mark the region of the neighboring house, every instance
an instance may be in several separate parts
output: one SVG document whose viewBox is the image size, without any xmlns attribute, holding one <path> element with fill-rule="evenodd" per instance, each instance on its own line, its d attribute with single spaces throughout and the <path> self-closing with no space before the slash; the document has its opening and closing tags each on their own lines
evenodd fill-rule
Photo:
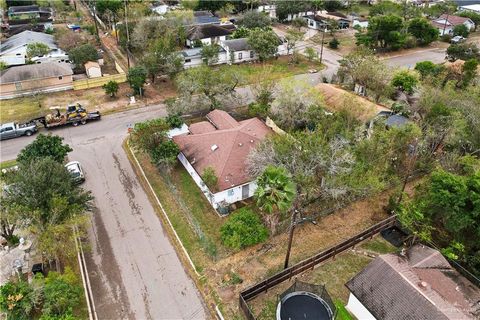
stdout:
<svg viewBox="0 0 480 320">
<path fill-rule="evenodd" d="M 163 15 L 167 13 L 169 10 L 169 5 L 163 4 L 155 6 L 154 5 L 151 9 L 153 13 L 154 12 L 159 15 Z"/>
<path fill-rule="evenodd" d="M 173 141 L 179 146 L 180 152 L 178 158 L 214 208 L 223 211 L 231 204 L 252 197 L 257 187 L 255 182 L 248 175 L 246 171 L 246 159 L 251 150 L 268 135 L 274 132 L 263 122 L 256 117 L 238 122 L 225 111 L 215 110 L 206 115 L 207 120 L 190 125 L 188 135 L 180 135 L 173 137 Z M 214 170 L 218 180 L 215 190 L 211 190 L 206 186 L 201 177 L 208 166 Z"/>
<path fill-rule="evenodd" d="M 331 29 L 331 21 L 336 21 L 339 29 L 346 29 L 350 27 L 350 22 L 346 15 L 336 12 L 328 13 L 322 10 L 321 14 L 312 14 L 303 17 L 307 21 L 307 25 L 310 29 L 319 30 Z"/>
<path fill-rule="evenodd" d="M 89 61 L 84 64 L 84 65 L 86 72 L 88 78 L 93 78 L 102 77 L 102 73 L 100 65 L 98 62 L 90 61 Z"/>
<path fill-rule="evenodd" d="M 441 320 L 480 319 L 480 289 L 454 270 L 439 251 L 422 245 L 415 245 L 404 254 L 385 254 L 378 257 L 346 284 L 350 292 L 348 303 L 346 307 L 356 318 L 364 320 L 430 319 L 435 320 Z"/>
<path fill-rule="evenodd" d="M 202 48 L 193 48 L 191 49 L 187 49 L 180 52 L 180 53 L 184 60 L 183 64 L 184 68 L 189 68 L 199 66 L 203 64 L 203 60 L 201 54 Z M 219 46 L 218 61 L 214 64 L 223 64 L 227 63 L 227 59 L 226 52 L 223 48 L 224 47 Z"/>
<path fill-rule="evenodd" d="M 258 54 L 249 46 L 247 38 L 240 38 L 238 39 L 232 39 L 223 41 L 219 44 L 226 52 L 227 63 L 232 64 L 256 60 L 258 59 Z M 283 55 L 287 54 L 286 44 L 279 38 L 278 40 L 277 55 Z"/>
<path fill-rule="evenodd" d="M 199 44 L 204 45 L 209 45 L 214 43 L 218 43 L 225 40 L 235 31 L 236 27 L 232 24 L 226 24 L 222 25 L 214 24 L 209 24 L 205 25 L 199 25 L 191 27 L 187 33 L 186 42 L 186 47 L 192 48 L 198 46 Z"/>
<path fill-rule="evenodd" d="M 275 19 L 277 18 L 276 13 L 276 5 L 272 4 L 268 5 L 262 5 L 258 6 L 257 11 L 266 13 L 271 19 Z"/>
<path fill-rule="evenodd" d="M 226 55 L 227 63 L 232 64 L 255 60 L 258 59 L 258 56 L 248 43 L 247 38 L 241 38 L 237 39 L 233 39 L 224 41 L 220 44 L 225 51 L 226 51 Z"/>
<path fill-rule="evenodd" d="M 363 18 L 359 17 L 355 17 L 357 18 L 353 18 L 352 23 L 352 27 L 354 27 L 358 26 L 363 29 L 368 28 L 368 19 Z"/>
<path fill-rule="evenodd" d="M 464 24 L 467 27 L 469 31 L 473 30 L 475 27 L 475 23 L 470 19 L 465 17 L 443 14 L 439 18 L 432 20 L 432 25 L 438 29 L 441 36 L 448 34 L 453 34 L 453 30 L 456 26 Z"/>
<path fill-rule="evenodd" d="M 40 7 L 37 5 L 28 5 L 26 6 L 9 6 L 7 13 L 9 25 L 26 24 L 33 22 L 53 22 L 53 9 L 45 7 Z"/>
<path fill-rule="evenodd" d="M 50 47 L 50 51 L 47 55 L 40 57 L 33 57 L 31 60 L 37 63 L 52 62 L 69 62 L 68 55 L 55 44 L 53 36 L 41 32 L 27 31 L 29 30 L 16 34 L 0 44 L 0 61 L 5 62 L 8 66 L 15 65 L 23 65 L 27 63 L 27 48 L 29 44 L 36 43 L 42 43 Z"/>
<path fill-rule="evenodd" d="M 71 66 L 66 63 L 47 62 L 45 63 L 11 67 L 0 72 L 0 99 L 7 99 L 21 96 L 34 94 L 40 92 L 52 92 L 73 89 L 73 72 Z"/>
<path fill-rule="evenodd" d="M 460 6 L 459 9 L 461 11 L 467 11 L 474 12 L 480 14 L 480 4 L 470 4 L 472 5 L 468 5 Z"/>
<path fill-rule="evenodd" d="M 339 112 L 345 110 L 349 111 L 353 116 L 364 123 L 368 123 L 378 115 L 384 112 L 392 112 L 389 108 L 383 106 L 375 103 L 363 97 L 359 96 L 352 92 L 347 91 L 336 85 L 325 83 L 320 83 L 315 88 L 321 93 L 324 98 L 326 110 L 333 112 Z"/>
<path fill-rule="evenodd" d="M 194 11 L 193 16 L 194 14 L 194 25 L 214 24 L 220 24 L 221 20 L 217 17 L 213 15 L 210 11 Z"/>
</svg>

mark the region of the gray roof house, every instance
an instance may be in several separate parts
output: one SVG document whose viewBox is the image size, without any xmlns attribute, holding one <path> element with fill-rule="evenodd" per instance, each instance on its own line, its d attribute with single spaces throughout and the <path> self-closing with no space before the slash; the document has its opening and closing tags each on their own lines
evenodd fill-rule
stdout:
<svg viewBox="0 0 480 320">
<path fill-rule="evenodd" d="M 27 57 L 27 45 L 34 43 L 42 43 L 47 45 L 51 49 L 50 53 L 43 57 L 36 57 L 32 58 L 32 61 L 43 60 L 40 58 L 51 60 L 64 60 L 68 59 L 68 55 L 63 50 L 59 49 L 54 40 L 54 36 L 39 32 L 26 30 L 11 37 L 0 43 L 0 61 L 5 62 L 8 66 L 15 65 L 22 65 L 26 63 Z"/>
<path fill-rule="evenodd" d="M 201 25 L 193 26 L 187 31 L 186 44 L 189 48 L 195 47 L 196 42 L 200 42 L 204 45 L 209 45 L 213 43 L 219 43 L 219 42 L 227 39 L 237 28 L 232 24 L 226 24 L 222 25 L 214 24 L 207 24 L 205 25 Z"/>
<path fill-rule="evenodd" d="M 480 319 L 480 289 L 473 284 L 455 270 L 442 255 L 439 251 L 423 245 L 415 245 L 404 254 L 385 254 L 378 257 L 346 284 L 350 292 L 347 308 L 357 319 L 370 319 L 395 320 L 399 319 L 432 320 L 441 320 Z"/>
<path fill-rule="evenodd" d="M 193 16 L 194 14 L 194 25 L 213 24 L 220 24 L 220 19 L 214 15 L 214 14 L 209 11 L 205 10 L 206 11 L 194 11 Z"/>
<path fill-rule="evenodd" d="M 50 62 L 11 67 L 0 72 L 0 99 L 8 99 L 32 94 L 40 92 L 53 92 L 65 90 L 69 90 L 73 88 L 73 72 L 70 65 L 66 63 Z"/>
</svg>

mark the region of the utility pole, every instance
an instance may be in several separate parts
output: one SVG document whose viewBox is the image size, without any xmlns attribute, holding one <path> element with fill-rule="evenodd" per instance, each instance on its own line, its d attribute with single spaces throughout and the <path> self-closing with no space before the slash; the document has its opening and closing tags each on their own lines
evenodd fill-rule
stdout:
<svg viewBox="0 0 480 320">
<path fill-rule="evenodd" d="M 291 224 L 289 234 L 288 244 L 287 251 L 284 264 L 284 269 L 288 268 L 290 255 L 293 239 L 294 232 L 297 222 L 296 224 L 296 219 L 298 212 L 296 204 L 295 207 L 294 207 L 291 219 Z"/>
<path fill-rule="evenodd" d="M 327 28 L 325 28 L 322 34 L 321 48 L 320 59 L 320 64 L 322 63 L 323 53 L 324 41 L 325 33 L 327 32 Z"/>
<path fill-rule="evenodd" d="M 93 16 L 95 27 L 97 37 L 97 41 L 100 41 L 99 33 L 98 28 L 97 18 L 96 11 L 96 0 L 94 0 L 93 5 Z"/>
<path fill-rule="evenodd" d="M 126 50 L 127 54 L 127 64 L 128 70 L 130 67 L 130 59 L 129 55 L 130 51 L 129 50 L 130 46 L 130 42 L 128 24 L 128 11 L 127 0 L 124 0 L 125 14 L 126 36 L 127 34 L 127 46 Z"/>
<path fill-rule="evenodd" d="M 445 34 L 445 32 L 449 16 L 449 12 L 447 10 L 447 15 L 445 21 L 443 30 L 442 35 L 443 37 Z"/>
</svg>

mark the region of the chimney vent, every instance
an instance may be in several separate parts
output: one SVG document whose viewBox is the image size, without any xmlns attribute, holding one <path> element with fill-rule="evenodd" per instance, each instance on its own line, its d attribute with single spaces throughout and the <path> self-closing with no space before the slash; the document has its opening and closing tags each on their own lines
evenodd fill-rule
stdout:
<svg viewBox="0 0 480 320">
<path fill-rule="evenodd" d="M 215 144 L 211 146 L 211 150 L 214 151 L 219 148 L 218 147 L 216 144 Z"/>
</svg>

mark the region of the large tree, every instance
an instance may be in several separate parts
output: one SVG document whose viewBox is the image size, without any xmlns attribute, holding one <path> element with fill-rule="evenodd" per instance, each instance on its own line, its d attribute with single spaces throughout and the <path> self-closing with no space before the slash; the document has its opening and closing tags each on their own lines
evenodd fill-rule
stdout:
<svg viewBox="0 0 480 320">
<path fill-rule="evenodd" d="M 247 39 L 248 43 L 253 50 L 258 54 L 260 61 L 264 61 L 275 56 L 277 54 L 279 42 L 279 38 L 278 37 L 273 30 L 256 28 L 251 31 Z"/>
<path fill-rule="evenodd" d="M 272 234 L 275 234 L 277 224 L 280 219 L 282 214 L 286 213 L 291 207 L 296 195 L 296 187 L 286 170 L 280 167 L 268 166 L 262 174 L 257 179 L 257 188 L 254 194 L 257 204 L 262 211 L 263 216 L 269 227 Z"/>
<path fill-rule="evenodd" d="M 59 136 L 53 135 L 49 135 L 39 134 L 34 141 L 21 150 L 17 157 L 17 161 L 20 163 L 26 164 L 33 161 L 33 162 L 38 161 L 45 158 L 50 158 L 56 162 L 63 163 L 67 154 L 72 151 L 71 147 L 67 144 L 63 144 L 63 138 Z"/>
<path fill-rule="evenodd" d="M 362 44 L 376 48 L 379 47 L 385 49 L 387 48 L 392 49 L 398 49 L 403 46 L 405 39 L 405 35 L 403 32 L 403 22 L 401 17 L 389 14 L 391 15 L 374 16 L 369 19 L 369 23 L 366 34 L 360 33 L 356 34 L 358 44 Z"/>
<path fill-rule="evenodd" d="M 78 47 L 71 49 L 68 54 L 69 54 L 69 59 L 73 62 L 74 62 L 77 68 L 83 68 L 83 66 L 86 62 L 91 61 L 96 61 L 98 58 L 98 53 L 96 49 L 93 45 L 89 44 L 83 44 Z"/>
<path fill-rule="evenodd" d="M 133 90 L 134 94 L 138 94 L 143 95 L 143 87 L 145 83 L 148 74 L 147 69 L 143 66 L 134 66 L 136 67 L 132 67 L 128 70 L 127 79 L 127 80 L 130 86 Z"/>
<path fill-rule="evenodd" d="M 213 109 L 221 107 L 226 101 L 236 97 L 235 89 L 240 82 L 239 76 L 229 69 L 216 69 L 206 66 L 201 66 L 194 68 L 188 69 L 178 75 L 176 81 L 179 93 L 179 98 L 168 108 L 174 113 L 181 113 L 208 108 Z"/>
<path fill-rule="evenodd" d="M 165 75 L 172 76 L 179 72 L 182 68 L 182 57 L 177 53 L 175 39 L 172 35 L 164 35 L 160 37 L 148 47 L 147 51 L 141 60 L 141 63 L 145 68 L 153 84 L 157 75 Z"/>
<path fill-rule="evenodd" d="M 414 36 L 417 40 L 420 45 L 426 45 L 438 39 L 439 34 L 438 29 L 434 27 L 427 19 L 423 18 L 416 18 L 408 21 L 408 32 Z"/>
<path fill-rule="evenodd" d="M 261 28 L 265 28 L 270 26 L 271 24 L 271 20 L 269 16 L 264 13 L 256 11 L 250 10 L 246 12 L 240 18 L 238 22 L 239 25 L 248 29 Z"/>
<path fill-rule="evenodd" d="M 444 171 L 440 169 L 433 172 L 431 176 L 417 190 L 413 199 L 404 205 L 399 214 L 400 221 L 418 237 L 422 240 L 429 242 L 434 241 L 450 258 L 459 260 L 469 267 L 476 275 L 480 275 L 480 245 L 478 241 L 480 234 L 480 172 L 477 164 L 477 169 L 469 170 L 469 174 L 458 174 Z"/>
</svg>

